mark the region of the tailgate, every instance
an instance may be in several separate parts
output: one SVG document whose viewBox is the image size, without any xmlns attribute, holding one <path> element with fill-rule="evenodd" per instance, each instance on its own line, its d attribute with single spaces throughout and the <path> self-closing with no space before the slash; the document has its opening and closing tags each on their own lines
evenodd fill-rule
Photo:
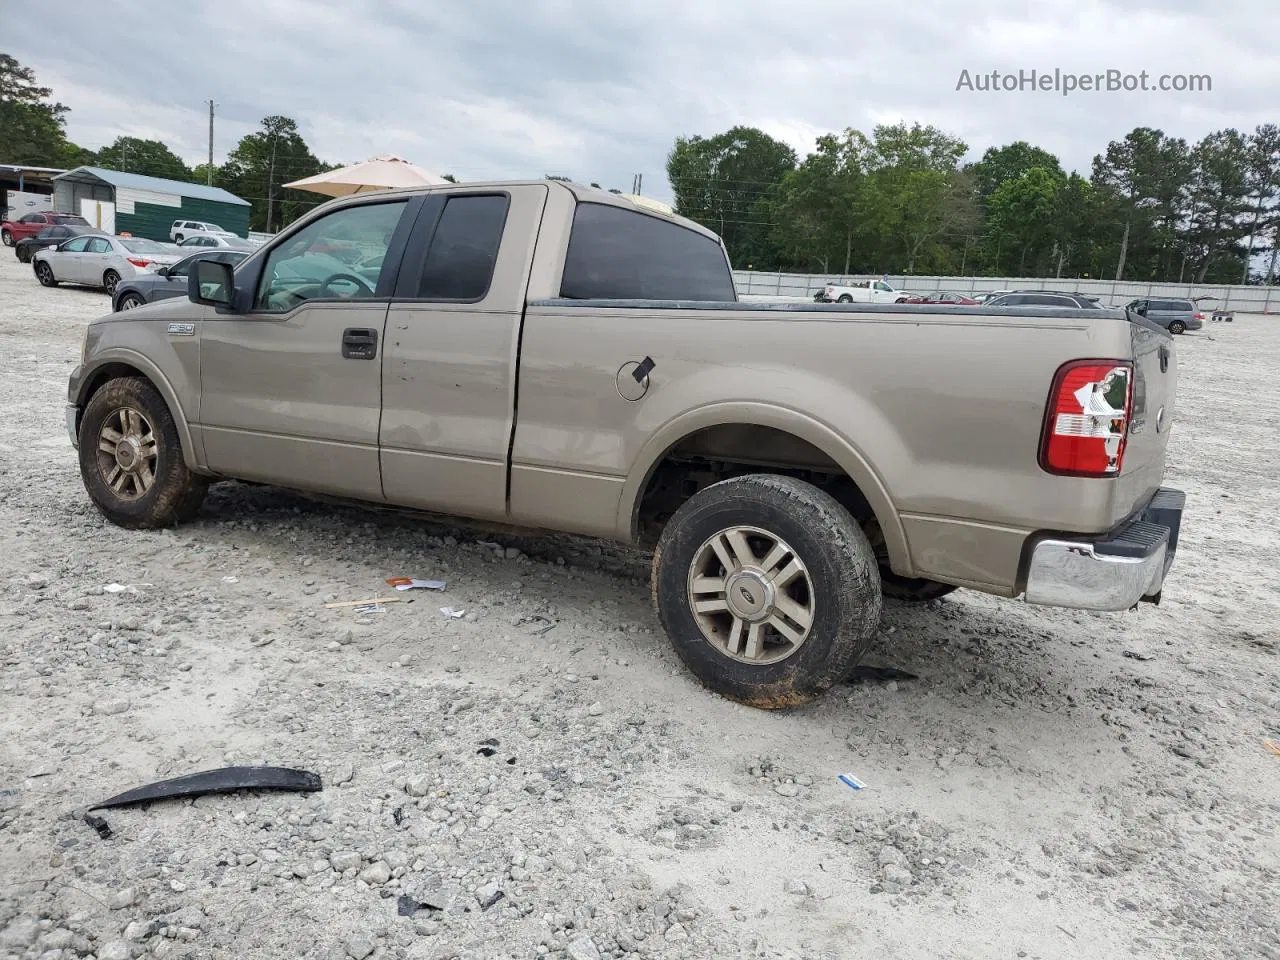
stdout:
<svg viewBox="0 0 1280 960">
<path fill-rule="evenodd" d="M 1164 476 L 1166 451 L 1174 416 L 1177 370 L 1173 337 L 1164 330 L 1141 321 L 1129 322 L 1135 372 L 1133 388 L 1133 413 L 1117 493 L 1119 502 L 1129 504 L 1132 510 L 1143 506 L 1160 486 Z"/>
</svg>

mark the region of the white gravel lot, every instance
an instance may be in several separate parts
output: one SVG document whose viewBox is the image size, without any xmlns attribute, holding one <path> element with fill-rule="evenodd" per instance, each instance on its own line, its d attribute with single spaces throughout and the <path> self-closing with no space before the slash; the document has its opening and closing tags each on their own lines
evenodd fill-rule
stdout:
<svg viewBox="0 0 1280 960">
<path fill-rule="evenodd" d="M 962 592 L 924 609 L 890 605 L 871 662 L 912 672 L 918 680 L 845 684 L 816 705 L 784 715 L 753 711 L 708 695 L 681 668 L 650 612 L 645 557 L 569 538 L 518 540 L 312 502 L 276 489 L 218 486 L 198 522 L 164 534 L 130 534 L 106 524 L 88 504 L 62 423 L 65 390 L 86 322 L 109 308 L 100 292 L 41 288 L 6 247 L 0 256 L 0 958 L 358 958 L 604 957 L 1003 958 L 1280 958 L 1279 760 L 1261 741 L 1280 734 L 1280 588 L 1275 568 L 1280 508 L 1280 317 L 1245 316 L 1178 339 L 1182 389 L 1167 482 L 1189 494 L 1181 550 L 1161 605 L 1115 616 L 1049 611 Z M 90 803 L 158 778 L 240 762 L 307 767 L 325 778 L 319 794 L 236 794 L 103 812 L 114 834 L 104 841 L 79 816 Z M 323 608 L 326 600 L 368 597 L 394 575 L 446 578 L 449 589 L 372 615 Z M 400 897 L 433 904 L 401 917 Z M 867 783 L 857 792 L 836 780 L 847 770 Z M 442 617 L 444 604 L 467 610 L 464 620 Z"/>
</svg>

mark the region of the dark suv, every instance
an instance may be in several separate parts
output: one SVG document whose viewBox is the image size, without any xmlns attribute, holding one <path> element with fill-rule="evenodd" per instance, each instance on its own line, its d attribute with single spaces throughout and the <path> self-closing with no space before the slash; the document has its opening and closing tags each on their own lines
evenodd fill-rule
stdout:
<svg viewBox="0 0 1280 960">
<path fill-rule="evenodd" d="M 1075 293 L 1040 290 L 1029 290 L 1025 291 L 1014 291 L 986 301 L 982 306 L 989 307 L 1026 306 L 1042 306 L 1063 307 L 1075 309 L 1103 309 L 1098 302 L 1098 298 Z"/>
</svg>

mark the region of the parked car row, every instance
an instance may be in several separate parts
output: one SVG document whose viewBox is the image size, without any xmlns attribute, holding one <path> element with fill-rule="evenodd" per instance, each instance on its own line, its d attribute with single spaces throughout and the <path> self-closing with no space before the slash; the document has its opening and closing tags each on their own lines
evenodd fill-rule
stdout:
<svg viewBox="0 0 1280 960">
<path fill-rule="evenodd" d="M 946 305 L 968 307 L 1061 307 L 1076 310 L 1100 310 L 1117 308 L 1100 302 L 1100 297 L 1074 292 L 1050 290 L 1000 290 L 971 295 L 942 291 L 914 294 L 895 289 L 885 281 L 865 281 L 855 286 L 826 285 L 814 295 L 815 302 L 826 303 L 878 302 L 914 305 Z M 1206 318 L 1198 305 L 1198 300 L 1171 298 L 1140 298 L 1132 300 L 1118 308 L 1138 314 L 1176 334 L 1202 329 Z M 1228 312 L 1214 311 L 1215 319 L 1231 319 Z"/>
</svg>

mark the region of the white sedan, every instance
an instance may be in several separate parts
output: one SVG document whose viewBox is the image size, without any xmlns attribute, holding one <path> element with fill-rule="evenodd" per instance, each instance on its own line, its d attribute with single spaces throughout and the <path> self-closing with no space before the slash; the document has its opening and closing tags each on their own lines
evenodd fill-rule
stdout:
<svg viewBox="0 0 1280 960">
<path fill-rule="evenodd" d="M 56 247 L 43 249 L 32 255 L 34 274 L 43 286 L 53 287 L 62 281 L 104 288 L 108 294 L 113 294 L 116 286 L 122 279 L 155 272 L 158 268 L 172 265 L 183 259 L 186 252 L 179 252 L 175 246 L 142 238 L 105 235 L 86 235 L 70 239 Z"/>
</svg>

